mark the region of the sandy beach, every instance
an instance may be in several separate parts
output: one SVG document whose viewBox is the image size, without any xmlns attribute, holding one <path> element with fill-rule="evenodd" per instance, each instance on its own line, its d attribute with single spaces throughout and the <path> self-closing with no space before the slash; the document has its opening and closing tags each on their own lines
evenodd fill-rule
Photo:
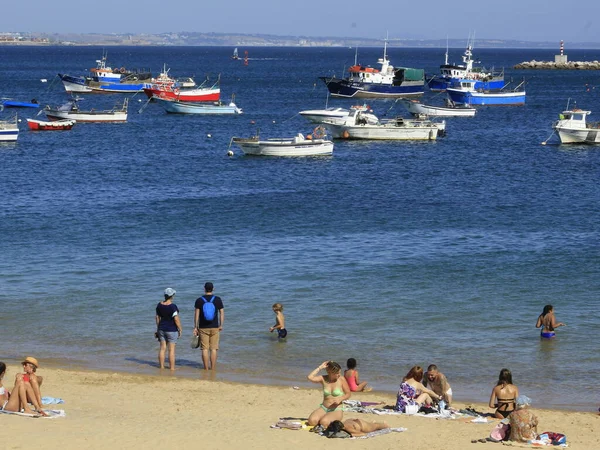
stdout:
<svg viewBox="0 0 600 450">
<path fill-rule="evenodd" d="M 351 446 L 357 449 L 377 447 L 381 449 L 409 448 L 413 450 L 438 449 L 456 450 L 497 444 L 470 443 L 472 439 L 486 438 L 497 420 L 485 424 L 471 423 L 469 419 L 442 420 L 402 415 L 376 416 L 371 414 L 345 413 L 345 418 L 358 417 L 368 421 L 385 420 L 393 427 L 408 428 L 405 432 L 388 434 L 368 439 L 328 439 L 304 430 L 290 430 L 269 428 L 281 417 L 305 418 L 321 401 L 321 393 L 316 384 L 314 389 L 227 383 L 202 379 L 206 374 L 201 373 L 194 379 L 170 375 L 154 376 L 109 372 L 76 371 L 42 368 L 37 373 L 45 377 L 41 395 L 62 398 L 65 404 L 47 406 L 48 409 L 65 409 L 66 418 L 39 419 L 1 414 L 3 432 L 3 449 L 39 448 L 51 450 L 124 448 L 163 449 L 190 447 L 217 448 L 300 448 L 327 449 Z M 564 433 L 571 448 L 589 449 L 600 448 L 599 426 L 600 417 L 592 412 L 574 412 L 534 409 L 540 418 L 538 432 L 553 431 Z M 382 401 L 392 405 L 395 399 L 391 394 L 371 393 L 355 393 L 352 399 L 366 401 Z M 20 366 L 10 363 L 4 382 L 5 386 L 12 388 L 12 381 Z M 472 404 L 477 410 L 487 412 L 486 405 Z M 454 405 L 459 408 L 466 406 L 458 402 Z"/>
</svg>

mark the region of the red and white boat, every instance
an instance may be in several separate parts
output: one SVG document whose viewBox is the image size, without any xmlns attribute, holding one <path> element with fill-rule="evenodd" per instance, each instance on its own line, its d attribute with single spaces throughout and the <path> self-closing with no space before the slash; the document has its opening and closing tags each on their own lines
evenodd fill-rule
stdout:
<svg viewBox="0 0 600 450">
<path fill-rule="evenodd" d="M 75 124 L 77 120 L 72 120 L 68 119 L 55 121 L 44 121 L 32 119 L 26 119 L 30 130 L 41 131 L 47 131 L 70 130 Z"/>
<path fill-rule="evenodd" d="M 220 92 L 219 81 L 210 87 L 203 86 L 204 84 L 190 88 L 185 87 L 175 79 L 169 77 L 166 67 L 161 74 L 155 79 L 150 87 L 143 90 L 149 99 L 155 97 L 167 100 L 173 100 L 183 102 L 215 102 L 220 100 Z"/>
</svg>

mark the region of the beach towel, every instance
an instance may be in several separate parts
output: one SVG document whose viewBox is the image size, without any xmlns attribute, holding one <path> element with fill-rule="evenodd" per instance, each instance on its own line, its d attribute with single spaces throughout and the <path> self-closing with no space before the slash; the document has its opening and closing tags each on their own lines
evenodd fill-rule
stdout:
<svg viewBox="0 0 600 450">
<path fill-rule="evenodd" d="M 375 431 L 365 434 L 367 435 L 351 438 L 354 439 L 363 439 L 370 438 L 390 433 L 395 432 L 402 432 L 407 431 L 407 428 L 397 427 L 399 428 L 389 428 Z"/>
<path fill-rule="evenodd" d="M 64 402 L 64 400 L 60 398 L 48 397 L 42 397 L 42 405 L 55 404 L 63 404 Z"/>
<path fill-rule="evenodd" d="M 4 410 L 0 410 L 0 413 L 16 415 L 33 418 L 54 419 L 61 417 L 66 417 L 66 414 L 64 410 L 54 410 L 44 409 L 44 411 L 48 416 L 42 416 L 38 414 L 29 414 L 21 412 L 8 411 Z"/>
<path fill-rule="evenodd" d="M 564 444 L 554 445 L 550 443 L 546 443 L 542 441 L 533 441 L 530 443 L 524 443 L 512 441 L 503 441 L 502 444 L 509 446 L 525 448 L 542 448 L 549 447 L 553 448 L 560 447 L 564 448 L 568 447 L 568 444 Z"/>
</svg>

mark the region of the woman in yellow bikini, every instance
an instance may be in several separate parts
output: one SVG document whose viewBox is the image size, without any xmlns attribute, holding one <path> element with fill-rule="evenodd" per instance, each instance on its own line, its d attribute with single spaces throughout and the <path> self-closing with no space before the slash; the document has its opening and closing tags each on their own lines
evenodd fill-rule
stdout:
<svg viewBox="0 0 600 450">
<path fill-rule="evenodd" d="M 311 413 L 308 419 L 308 425 L 315 426 L 319 424 L 325 428 L 334 420 L 342 420 L 343 414 L 343 401 L 349 399 L 351 395 L 350 389 L 346 380 L 341 373 L 341 367 L 338 363 L 331 361 L 325 361 L 308 375 L 308 378 L 311 382 L 323 385 L 323 400 L 319 407 Z M 325 375 L 319 375 L 319 372 L 325 368 L 328 373 Z"/>
</svg>

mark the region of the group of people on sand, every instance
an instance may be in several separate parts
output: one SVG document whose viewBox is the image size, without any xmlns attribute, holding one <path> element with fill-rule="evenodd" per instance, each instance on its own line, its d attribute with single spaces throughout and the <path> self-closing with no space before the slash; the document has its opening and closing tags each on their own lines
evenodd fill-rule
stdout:
<svg viewBox="0 0 600 450">
<path fill-rule="evenodd" d="M 0 362 L 0 410 L 14 412 L 20 412 L 34 415 L 43 416 L 47 415 L 42 408 L 41 386 L 44 378 L 36 374 L 39 364 L 36 358 L 28 356 L 22 361 L 23 373 L 16 374 L 13 388 L 9 391 L 3 384 L 3 380 L 6 374 L 7 367 L 4 362 Z M 33 409 L 29 405 L 33 405 Z"/>
<path fill-rule="evenodd" d="M 333 361 L 325 361 L 308 375 L 308 380 L 322 386 L 323 398 L 319 407 L 312 412 L 308 419 L 308 426 L 320 426 L 326 429 L 334 425 L 335 430 L 343 429 L 353 436 L 360 436 L 370 432 L 390 427 L 384 422 L 368 422 L 361 419 L 349 419 L 343 422 L 344 401 L 349 399 L 353 392 L 361 389 L 352 389 L 352 386 L 365 388 L 367 383 L 349 383 L 348 378 L 357 376 L 355 359 L 351 358 L 348 362 L 348 368 L 343 376 L 341 366 Z M 446 410 L 452 403 L 452 389 L 444 374 L 439 371 L 437 365 L 431 364 L 425 373 L 421 366 L 413 366 L 403 379 L 398 390 L 396 403 L 393 408 L 397 412 L 406 413 L 411 406 L 415 411 L 436 406 L 438 411 Z M 519 389 L 513 384 L 512 375 L 509 369 L 503 368 L 500 372 L 498 380 L 490 396 L 489 407 L 494 409 L 493 418 L 510 420 L 510 441 L 528 442 L 537 438 L 538 419 L 528 408 L 532 402 L 528 397 L 519 395 Z"/>
</svg>

